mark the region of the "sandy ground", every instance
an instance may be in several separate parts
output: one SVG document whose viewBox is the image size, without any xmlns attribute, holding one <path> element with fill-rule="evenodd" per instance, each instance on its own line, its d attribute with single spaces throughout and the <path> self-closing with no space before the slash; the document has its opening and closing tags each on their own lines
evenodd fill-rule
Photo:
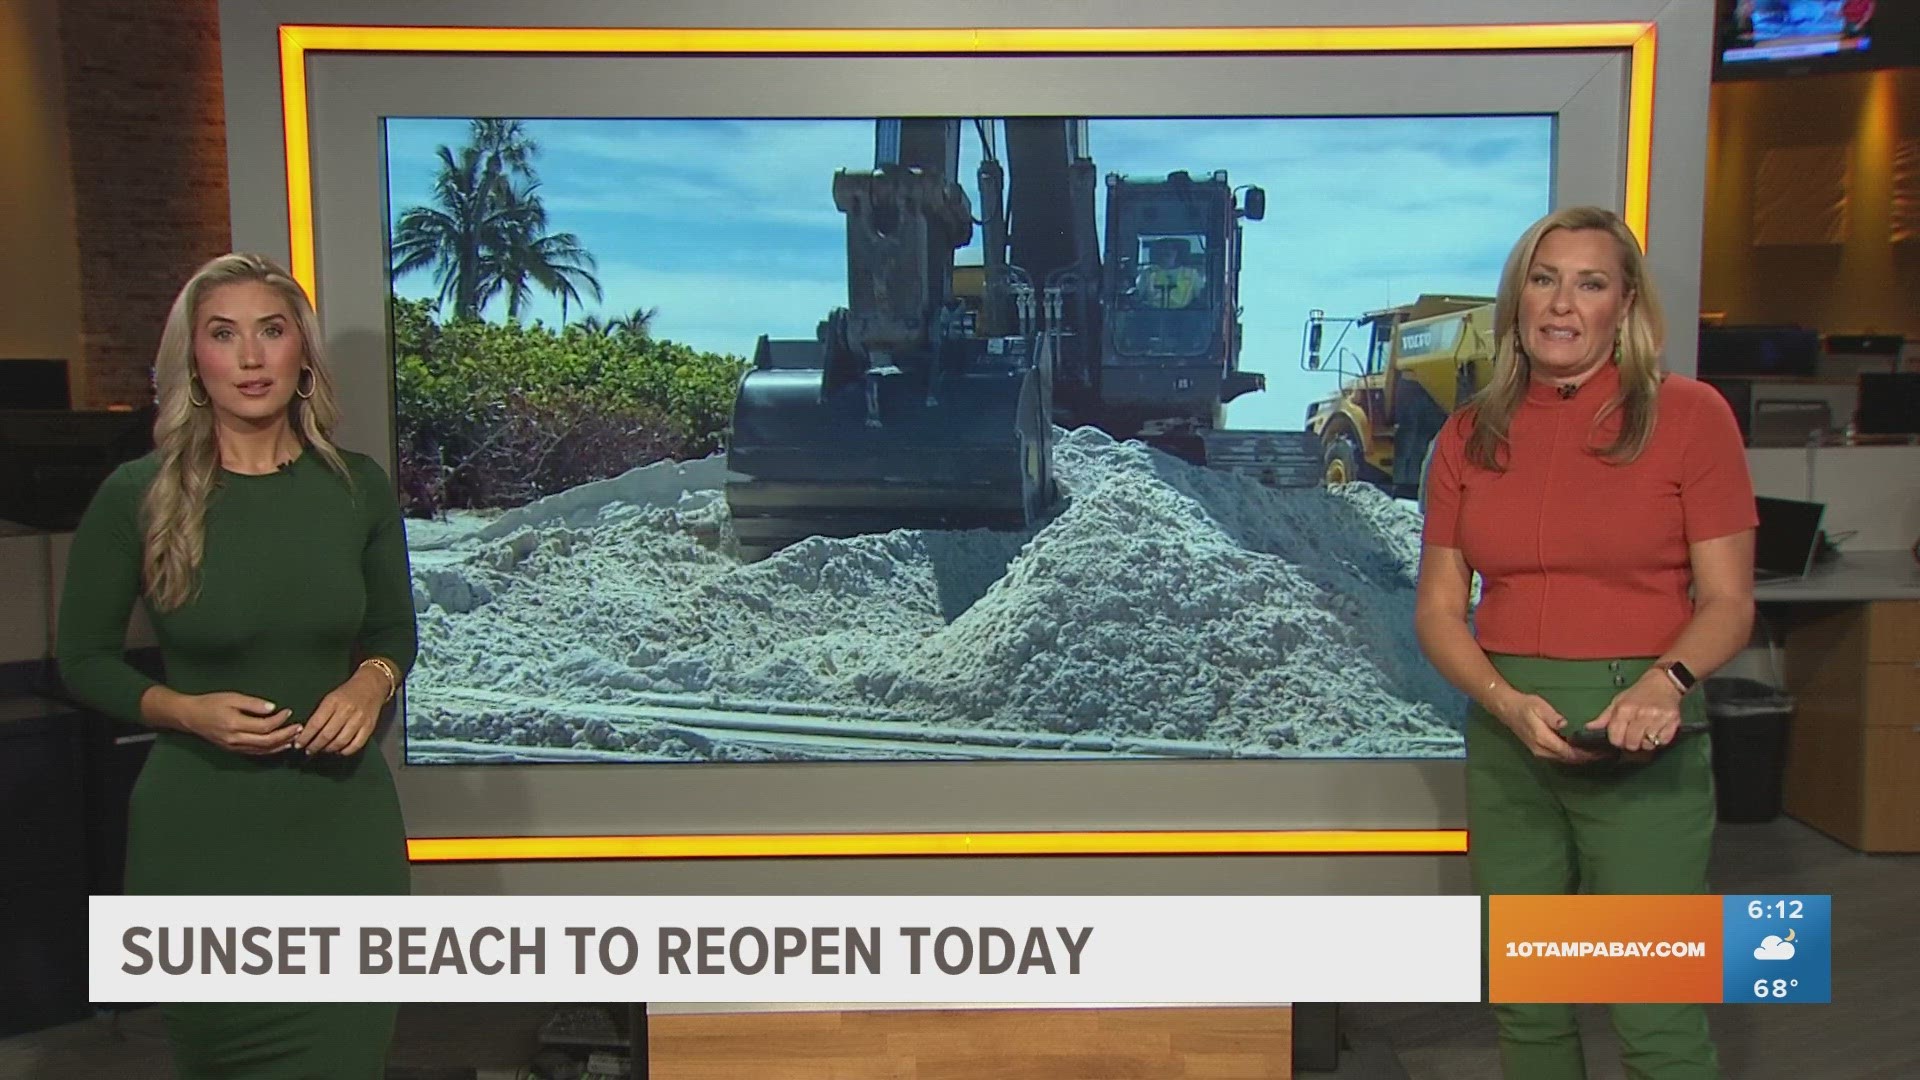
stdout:
<svg viewBox="0 0 1920 1080">
<path fill-rule="evenodd" d="M 1053 517 L 1032 533 L 898 531 L 849 539 L 810 539 L 746 565 L 728 552 L 722 458 L 649 466 L 502 513 L 408 522 L 422 650 L 408 693 L 411 760 L 628 758 L 657 760 L 1037 756 L 1458 756 L 1461 698 L 1424 663 L 1411 630 L 1419 512 L 1365 485 L 1282 492 L 1083 429 L 1060 440 L 1056 467 L 1067 496 Z"/>
</svg>

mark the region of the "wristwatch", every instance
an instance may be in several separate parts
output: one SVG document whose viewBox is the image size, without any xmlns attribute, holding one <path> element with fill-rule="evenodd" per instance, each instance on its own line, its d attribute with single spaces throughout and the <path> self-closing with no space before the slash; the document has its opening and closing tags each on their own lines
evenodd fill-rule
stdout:
<svg viewBox="0 0 1920 1080">
<path fill-rule="evenodd" d="M 1697 679 L 1683 662 L 1676 660 L 1659 665 L 1683 697 L 1693 690 L 1697 684 Z"/>
</svg>

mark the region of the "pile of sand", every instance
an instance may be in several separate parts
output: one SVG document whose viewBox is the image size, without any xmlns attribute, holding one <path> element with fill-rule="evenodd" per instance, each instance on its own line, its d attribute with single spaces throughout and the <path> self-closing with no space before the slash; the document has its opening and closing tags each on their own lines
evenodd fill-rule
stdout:
<svg viewBox="0 0 1920 1080">
<path fill-rule="evenodd" d="M 655 758 L 843 756 L 971 756 L 985 746 L 1225 755 L 1448 756 L 1459 753 L 1459 696 L 1427 667 L 1412 636 L 1418 512 L 1366 486 L 1282 492 L 1083 429 L 1060 440 L 1056 467 L 1068 499 L 1033 533 L 899 531 L 847 539 L 809 539 L 749 565 L 727 553 L 721 462 L 662 463 L 460 529 L 437 524 L 413 553 L 422 655 L 410 683 L 408 733 L 414 744 L 554 748 Z M 801 715 L 806 738 L 738 734 L 739 715 Z M 698 722 L 702 711 L 734 718 L 735 734 L 718 734 Z"/>
</svg>

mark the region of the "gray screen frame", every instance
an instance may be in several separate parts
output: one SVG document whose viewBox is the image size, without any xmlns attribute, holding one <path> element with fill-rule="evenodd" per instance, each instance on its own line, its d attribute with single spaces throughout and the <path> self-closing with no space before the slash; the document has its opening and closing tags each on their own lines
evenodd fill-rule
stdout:
<svg viewBox="0 0 1920 1080">
<path fill-rule="evenodd" d="M 344 410 L 340 442 L 392 466 L 393 420 L 386 340 L 385 193 L 378 118 L 393 115 L 637 116 L 861 116 L 919 113 L 1129 115 L 1336 115 L 1541 112 L 1557 116 L 1553 203 L 1624 203 L 1627 66 L 1624 52 L 1403 55 L 1030 57 L 643 58 L 322 54 L 308 58 L 319 301 Z M 411 837 L 794 832 L 1271 829 L 1457 829 L 1466 826 L 1461 762 L 1341 761 L 406 767 L 396 724 L 380 740 L 394 768 Z M 287 257 L 287 223 L 275 30 L 283 22 L 437 25 L 953 25 L 950 5 L 576 3 L 557 13 L 504 2 L 389 4 L 306 0 L 228 1 L 223 6 L 235 247 Z M 1671 314 L 1697 309 L 1710 11 L 1652 0 L 1585 0 L 1530 6 L 1534 21 L 1652 21 L 1660 29 L 1656 102 L 1649 257 Z M 1310 2 L 1287 5 L 1294 25 L 1507 22 L 1512 6 L 1490 0 L 1403 1 L 1354 10 L 1350 4 Z M 968 4 L 965 25 L 1155 25 L 1177 20 L 1148 4 L 1068 5 L 1040 20 L 1027 3 Z M 1225 26 L 1270 22 L 1272 5 L 1200 2 L 1179 9 L 1179 24 Z M 1691 337 L 1672 343 L 1670 365 L 1692 371 Z"/>
</svg>

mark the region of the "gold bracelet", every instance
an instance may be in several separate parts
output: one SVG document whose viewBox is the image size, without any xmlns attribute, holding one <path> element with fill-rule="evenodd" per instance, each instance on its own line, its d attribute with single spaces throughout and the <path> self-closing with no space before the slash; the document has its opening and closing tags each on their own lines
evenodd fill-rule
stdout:
<svg viewBox="0 0 1920 1080">
<path fill-rule="evenodd" d="M 359 667 L 364 668 L 371 665 L 377 668 L 387 679 L 389 687 L 383 703 L 391 702 L 396 694 L 399 683 L 397 672 L 392 664 L 380 657 L 369 657 L 361 662 Z"/>
</svg>

